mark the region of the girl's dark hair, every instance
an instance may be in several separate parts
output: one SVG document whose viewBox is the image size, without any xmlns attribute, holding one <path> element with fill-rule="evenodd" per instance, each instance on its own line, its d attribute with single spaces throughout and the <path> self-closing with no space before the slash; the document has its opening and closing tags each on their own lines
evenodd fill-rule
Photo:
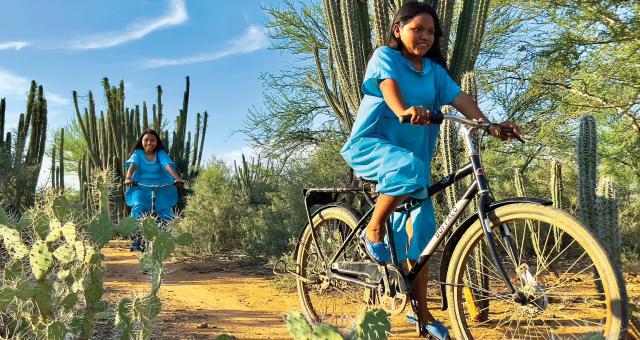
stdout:
<svg viewBox="0 0 640 340">
<path fill-rule="evenodd" d="M 134 146 L 131 152 L 131 156 L 135 151 L 137 149 L 143 149 L 142 145 L 142 141 L 143 137 L 147 134 L 151 134 L 155 136 L 157 140 L 157 143 L 155 151 L 162 150 L 166 152 L 168 152 L 162 141 L 160 137 L 156 131 L 152 129 L 147 129 L 141 133 Z"/>
<path fill-rule="evenodd" d="M 395 25 L 404 26 L 417 15 L 425 13 L 431 15 L 434 21 L 435 31 L 435 38 L 432 46 L 425 56 L 433 60 L 447 70 L 446 59 L 443 57 L 440 45 L 440 39 L 443 35 L 437 14 L 434 8 L 427 4 L 414 1 L 410 1 L 403 4 L 397 11 L 391 23 L 386 41 L 386 45 L 396 50 L 402 50 L 403 45 L 400 39 L 394 36 L 393 29 Z"/>
</svg>

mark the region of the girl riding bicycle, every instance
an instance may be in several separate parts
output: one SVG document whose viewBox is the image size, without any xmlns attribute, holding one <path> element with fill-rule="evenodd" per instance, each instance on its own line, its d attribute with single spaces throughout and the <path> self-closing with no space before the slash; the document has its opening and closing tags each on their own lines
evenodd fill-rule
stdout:
<svg viewBox="0 0 640 340">
<path fill-rule="evenodd" d="M 174 219 L 172 208 L 176 205 L 178 197 L 177 187 L 182 186 L 184 182 L 177 172 L 176 168 L 158 134 L 153 129 L 146 129 L 139 137 L 125 165 L 127 172 L 125 183 L 128 188 L 125 194 L 127 203 L 131 208 L 131 216 L 138 220 L 151 213 L 152 206 L 151 201 L 152 192 L 150 188 L 133 186 L 134 182 L 149 186 L 173 183 L 175 186 L 165 186 L 157 189 L 155 211 L 160 219 L 166 221 Z M 135 250 L 140 248 L 139 240 L 135 239 L 131 246 Z"/>
<path fill-rule="evenodd" d="M 357 175 L 365 179 L 377 182 L 376 190 L 379 194 L 372 217 L 361 237 L 370 256 L 375 262 L 386 263 L 390 262 L 390 252 L 385 240 L 385 222 L 391 217 L 398 260 L 408 271 L 435 232 L 435 218 L 431 200 L 427 199 L 427 188 L 430 183 L 430 167 L 439 131 L 439 125 L 430 125 L 431 111 L 439 110 L 442 105 L 451 105 L 469 118 L 488 121 L 471 97 L 463 92 L 447 73 L 447 65 L 438 43 L 442 33 L 435 10 L 425 3 L 409 2 L 400 7 L 394 17 L 386 45 L 375 50 L 368 64 L 362 88 L 364 95 L 349 139 L 342 149 L 341 154 Z M 429 334 L 441 339 L 448 338 L 448 330 L 428 312 L 426 302 L 427 269 L 423 269 L 412 288 L 417 308 L 418 330 L 422 336 Z M 409 213 L 392 213 L 396 206 L 408 197 L 425 199 L 422 204 Z M 518 136 L 521 130 L 512 122 L 506 121 L 489 129 L 491 134 L 504 140 L 510 138 L 500 129 L 510 129 Z M 398 118 L 410 117 L 410 124 L 401 124 Z"/>
</svg>

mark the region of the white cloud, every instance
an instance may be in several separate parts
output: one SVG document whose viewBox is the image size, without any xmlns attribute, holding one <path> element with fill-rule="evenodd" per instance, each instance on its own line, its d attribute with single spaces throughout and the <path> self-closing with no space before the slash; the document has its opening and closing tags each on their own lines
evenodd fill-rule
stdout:
<svg viewBox="0 0 640 340">
<path fill-rule="evenodd" d="M 54 105 L 61 106 L 67 105 L 71 102 L 69 98 L 67 98 L 71 96 L 71 94 L 65 97 L 53 92 L 47 92 L 45 88 L 45 98 L 47 99 L 47 103 L 50 105 Z"/>
<path fill-rule="evenodd" d="M 245 146 L 240 149 L 233 150 L 231 151 L 225 152 L 219 155 L 219 158 L 223 161 L 229 166 L 233 167 L 234 161 L 241 164 L 242 158 L 243 153 L 246 160 L 249 161 L 253 158 L 257 157 L 258 151 L 248 146 Z"/>
<path fill-rule="evenodd" d="M 173 59 L 149 59 L 144 62 L 144 68 L 154 68 L 177 65 L 191 64 L 212 61 L 232 55 L 250 53 L 268 46 L 268 41 L 265 29 L 255 26 L 250 26 L 243 35 L 228 42 L 221 48 L 214 52 L 200 54 Z"/>
<path fill-rule="evenodd" d="M 146 20 L 140 23 L 131 26 L 124 31 L 120 32 L 112 32 L 99 34 L 81 38 L 68 44 L 66 47 L 72 49 L 96 49 L 112 47 L 131 41 L 140 39 L 156 30 L 181 24 L 188 20 L 188 16 L 184 0 L 170 0 L 170 7 L 166 14 L 157 18 Z"/>
<path fill-rule="evenodd" d="M 0 69 L 0 98 L 5 97 L 10 97 L 25 96 L 29 89 L 30 82 L 27 78 L 14 74 L 11 72 L 6 70 Z"/>
<path fill-rule="evenodd" d="M 0 50 L 7 50 L 9 49 L 20 50 L 30 44 L 29 42 L 21 41 L 11 41 L 7 42 L 4 42 L 0 43 Z"/>
</svg>

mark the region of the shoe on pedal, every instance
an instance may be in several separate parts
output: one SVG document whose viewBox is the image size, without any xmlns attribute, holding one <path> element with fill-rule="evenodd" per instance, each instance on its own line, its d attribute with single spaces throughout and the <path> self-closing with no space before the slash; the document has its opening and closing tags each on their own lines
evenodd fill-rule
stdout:
<svg viewBox="0 0 640 340">
<path fill-rule="evenodd" d="M 384 242 L 372 242 L 367 238 L 366 233 L 366 228 L 361 234 L 360 238 L 363 242 L 365 246 L 365 249 L 368 254 L 375 262 L 380 263 L 389 263 L 391 258 L 390 251 L 388 245 Z"/>
<path fill-rule="evenodd" d="M 448 329 L 443 324 L 436 320 L 431 323 L 422 326 L 421 335 L 424 336 L 428 336 L 434 339 L 441 340 L 450 340 L 451 338 Z"/>
<path fill-rule="evenodd" d="M 138 240 L 134 240 L 130 245 L 129 250 L 132 251 L 139 251 L 141 250 L 140 246 L 140 242 L 139 244 Z"/>
</svg>

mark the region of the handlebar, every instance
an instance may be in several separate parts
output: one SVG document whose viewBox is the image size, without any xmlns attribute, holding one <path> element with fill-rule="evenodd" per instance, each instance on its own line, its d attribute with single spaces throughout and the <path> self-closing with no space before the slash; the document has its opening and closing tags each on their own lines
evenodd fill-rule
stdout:
<svg viewBox="0 0 640 340">
<path fill-rule="evenodd" d="M 173 183 L 167 183 L 159 185 L 147 185 L 137 182 L 132 182 L 132 186 L 134 187 L 138 186 L 151 189 L 156 189 L 164 187 L 172 186 L 175 184 Z"/>
<path fill-rule="evenodd" d="M 483 130 L 488 131 L 489 127 L 497 124 L 462 117 L 455 115 L 448 114 L 444 114 L 438 110 L 436 111 L 432 111 L 429 121 L 433 124 L 441 124 L 445 119 L 453 121 L 469 126 L 479 128 Z M 525 142 L 511 129 L 500 125 L 501 132 L 508 137 L 514 138 L 523 143 Z M 403 116 L 399 118 L 400 123 L 409 123 L 411 120 L 411 116 Z"/>
</svg>

